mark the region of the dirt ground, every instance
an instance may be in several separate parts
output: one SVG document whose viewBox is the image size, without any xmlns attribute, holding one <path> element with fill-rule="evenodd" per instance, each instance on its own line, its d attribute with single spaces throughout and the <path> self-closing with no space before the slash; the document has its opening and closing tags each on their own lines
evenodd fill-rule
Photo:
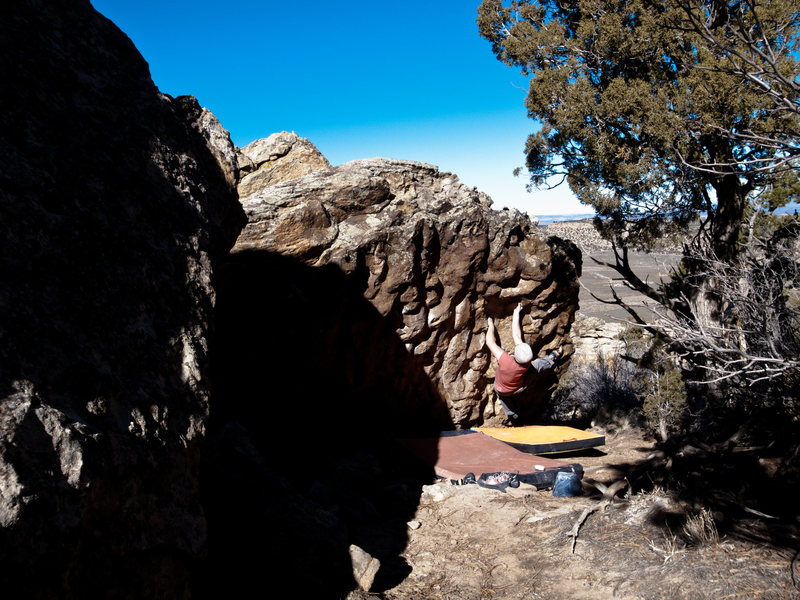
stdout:
<svg viewBox="0 0 800 600">
<path fill-rule="evenodd" d="M 387 599 L 557 599 L 596 600 L 611 598 L 634 599 L 800 599 L 800 568 L 794 551 L 722 533 L 714 540 L 713 516 L 692 515 L 692 509 L 671 499 L 660 487 L 629 496 L 622 492 L 611 502 L 606 502 L 589 480 L 609 484 L 620 479 L 631 466 L 646 459 L 653 450 L 653 443 L 637 430 L 628 428 L 606 436 L 606 446 L 567 456 L 567 460 L 584 465 L 584 496 L 555 499 L 550 491 L 523 485 L 506 493 L 473 485 L 456 486 L 444 481 L 423 486 L 418 509 L 409 524 L 408 542 L 401 558 L 407 562 L 411 572 L 396 586 L 378 593 L 352 592 L 347 600 L 379 597 Z M 570 534 L 585 515 L 573 548 Z M 684 528 L 682 524 L 694 516 L 690 523 L 702 523 L 699 529 Z"/>
</svg>

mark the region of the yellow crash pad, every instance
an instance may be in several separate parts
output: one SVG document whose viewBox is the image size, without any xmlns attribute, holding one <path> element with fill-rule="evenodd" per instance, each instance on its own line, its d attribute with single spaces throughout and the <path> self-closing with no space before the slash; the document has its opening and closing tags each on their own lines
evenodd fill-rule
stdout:
<svg viewBox="0 0 800 600">
<path fill-rule="evenodd" d="M 565 426 L 540 426 L 534 425 L 529 426 L 502 428 L 483 427 L 474 429 L 512 446 L 522 451 L 535 454 L 549 454 L 575 451 L 605 445 L 605 436 Z"/>
</svg>

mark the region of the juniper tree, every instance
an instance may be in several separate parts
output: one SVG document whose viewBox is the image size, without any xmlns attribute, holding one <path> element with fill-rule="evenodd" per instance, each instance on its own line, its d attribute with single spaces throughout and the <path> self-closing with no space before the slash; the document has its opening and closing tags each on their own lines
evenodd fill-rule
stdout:
<svg viewBox="0 0 800 600">
<path fill-rule="evenodd" d="M 800 67 L 798 60 L 800 13 L 794 0 L 483 0 L 477 20 L 481 35 L 491 42 L 497 58 L 531 77 L 526 103 L 529 114 L 541 127 L 526 140 L 526 164 L 533 188 L 567 183 L 580 200 L 597 211 L 596 223 L 602 235 L 611 241 L 617 258 L 613 265 L 630 285 L 684 317 L 719 325 L 724 310 L 713 278 L 683 277 L 690 289 L 654 288 L 639 278 L 628 263 L 628 249 L 648 249 L 660 237 L 699 221 L 694 240 L 684 246 L 683 272 L 705 268 L 699 257 L 710 256 L 723 264 L 737 264 L 744 218 L 751 203 L 767 200 L 771 208 L 797 197 L 800 151 Z"/>
<path fill-rule="evenodd" d="M 703 234 L 715 257 L 733 257 L 748 196 L 790 173 L 795 179 L 800 136 L 797 46 L 800 17 L 794 0 L 760 0 L 756 3 L 686 0 L 484 0 L 479 9 L 478 23 L 481 35 L 491 42 L 497 58 L 531 76 L 527 102 L 528 114 L 542 126 L 527 139 L 526 162 L 533 187 L 549 186 L 565 180 L 577 197 L 603 217 L 603 234 L 616 244 L 620 269 L 627 270 L 627 247 L 646 247 L 670 228 L 681 227 L 704 214 Z M 642 292 L 658 295 L 629 272 L 623 272 Z M 781 85 L 766 77 L 763 72 L 779 74 Z M 749 31 L 749 37 L 735 36 L 733 31 Z M 784 105 L 776 108 L 776 95 Z"/>
</svg>

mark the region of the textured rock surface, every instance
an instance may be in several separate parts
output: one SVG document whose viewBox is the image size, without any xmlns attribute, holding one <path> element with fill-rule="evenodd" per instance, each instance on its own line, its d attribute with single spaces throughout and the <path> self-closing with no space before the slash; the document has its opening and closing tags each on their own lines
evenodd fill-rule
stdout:
<svg viewBox="0 0 800 600">
<path fill-rule="evenodd" d="M 239 184 L 239 193 L 243 196 L 247 196 L 269 186 L 320 170 L 329 170 L 331 165 L 312 143 L 292 133 L 280 132 L 271 135 L 267 138 L 257 140 L 241 149 L 239 156 L 239 162 L 241 166 L 241 180 Z"/>
<path fill-rule="evenodd" d="M 0 272 L 0 508 L 0 586 L 8 597 L 48 598 L 59 597 L 184 597 L 190 567 L 205 551 L 206 523 L 198 495 L 199 446 L 204 437 L 209 406 L 208 337 L 213 307 L 212 264 L 229 249 L 243 222 L 233 183 L 238 177 L 234 150 L 214 118 L 189 97 L 174 99 L 160 94 L 150 80 L 147 66 L 129 39 L 84 0 L 20 0 L 0 8 L 0 53 L 4 85 L 0 117 Z"/>
<path fill-rule="evenodd" d="M 486 316 L 496 318 L 502 344 L 511 345 L 510 316 L 514 306 L 522 301 L 525 336 L 539 356 L 566 340 L 577 304 L 580 255 L 575 246 L 558 238 L 541 238 L 528 218 L 517 211 L 493 211 L 488 196 L 461 184 L 456 177 L 427 164 L 385 159 L 356 160 L 332 169 L 320 169 L 315 161 L 312 173 L 254 191 L 253 186 L 240 187 L 240 197 L 249 221 L 237 240 L 233 253 L 270 252 L 309 267 L 335 266 L 372 306 L 405 347 L 406 357 L 378 353 L 359 368 L 373 374 L 386 370 L 386 365 L 409 359 L 433 382 L 435 395 L 447 404 L 452 422 L 461 427 L 501 419 L 492 395 L 493 367 L 485 342 Z M 555 373 L 545 373 L 521 400 L 523 415 L 534 415 L 542 406 L 556 382 Z M 358 347 L 357 331 L 347 334 Z M 296 141 L 307 153 L 306 140 Z"/>
<path fill-rule="evenodd" d="M 572 329 L 572 338 L 574 346 L 573 363 L 589 364 L 596 363 L 600 360 L 611 362 L 615 360 L 619 355 L 624 353 L 625 343 L 621 336 L 628 326 L 624 323 L 616 322 L 607 322 L 595 317 L 586 317 L 579 312 Z"/>
</svg>

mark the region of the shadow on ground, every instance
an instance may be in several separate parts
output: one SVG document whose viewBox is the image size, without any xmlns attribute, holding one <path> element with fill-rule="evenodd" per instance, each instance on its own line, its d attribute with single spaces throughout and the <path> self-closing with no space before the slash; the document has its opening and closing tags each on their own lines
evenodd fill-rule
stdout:
<svg viewBox="0 0 800 600">
<path fill-rule="evenodd" d="M 795 552 L 800 546 L 800 525 L 797 508 L 800 495 L 800 474 L 797 457 L 788 452 L 785 444 L 757 445 L 753 439 L 715 443 L 689 436 L 677 436 L 657 445 L 645 460 L 609 465 L 609 469 L 617 473 L 616 477 L 626 479 L 634 492 L 658 490 L 674 499 L 683 508 L 678 515 L 653 515 L 654 524 L 663 526 L 667 534 L 675 533 L 690 545 L 694 542 L 684 528 L 688 519 L 694 518 L 705 509 L 714 521 L 708 523 L 719 534 L 753 542 L 785 552 Z"/>
<path fill-rule="evenodd" d="M 403 579 L 411 569 L 399 558 L 407 542 L 407 524 L 417 509 L 422 484 L 432 476 L 392 443 L 396 435 L 425 435 L 452 428 L 448 411 L 420 365 L 408 354 L 395 332 L 397 324 L 382 316 L 363 297 L 358 276 L 345 277 L 335 265 L 312 268 L 273 253 L 251 252 L 232 256 L 219 272 L 216 335 L 213 347 L 213 394 L 208 447 L 203 472 L 203 500 L 209 528 L 209 553 L 194 579 L 194 593 L 202 597 L 243 597 L 249 591 L 287 584 L 311 598 L 340 598 L 355 587 L 349 550 L 353 543 L 382 562 L 372 590 L 388 589 Z"/>
</svg>

